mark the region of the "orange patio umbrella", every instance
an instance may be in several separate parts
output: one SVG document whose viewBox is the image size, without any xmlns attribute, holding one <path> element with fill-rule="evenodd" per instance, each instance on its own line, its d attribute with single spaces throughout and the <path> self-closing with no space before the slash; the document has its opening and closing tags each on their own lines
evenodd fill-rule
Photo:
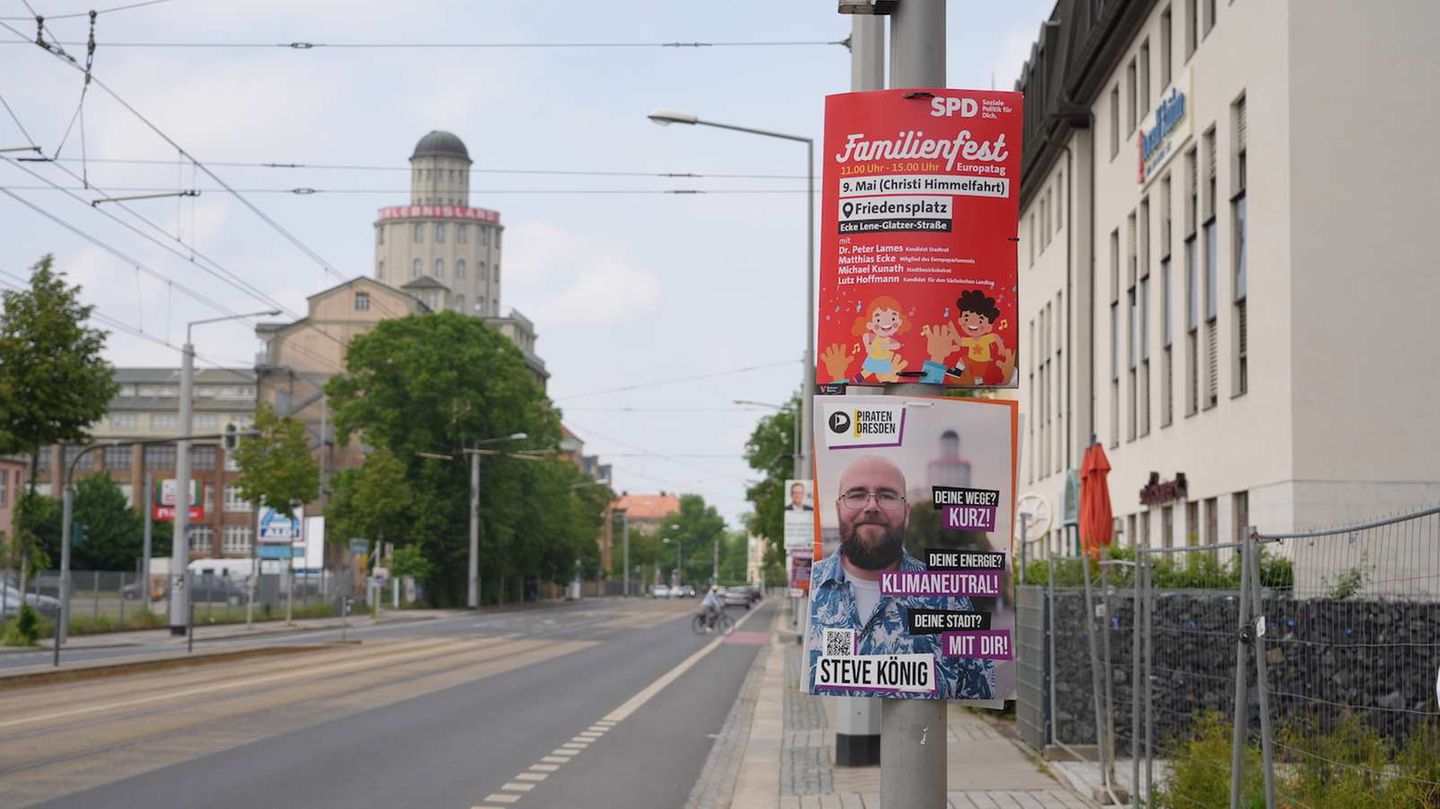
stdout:
<svg viewBox="0 0 1440 809">
<path fill-rule="evenodd" d="M 1086 451 L 1081 466 L 1081 488 L 1079 526 L 1083 553 L 1098 559 L 1101 549 L 1113 543 L 1113 513 L 1108 488 L 1108 476 L 1111 466 L 1101 444 L 1095 441 Z"/>
</svg>

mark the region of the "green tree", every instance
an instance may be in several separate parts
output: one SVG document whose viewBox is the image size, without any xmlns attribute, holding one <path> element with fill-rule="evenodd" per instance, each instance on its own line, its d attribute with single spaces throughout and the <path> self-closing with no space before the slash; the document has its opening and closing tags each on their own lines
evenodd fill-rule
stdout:
<svg viewBox="0 0 1440 809">
<path fill-rule="evenodd" d="M 14 552 L 21 570 L 20 589 L 23 594 L 30 566 L 29 552 L 38 539 L 30 519 L 35 510 L 24 502 L 35 498 L 39 453 L 55 442 L 84 442 L 89 426 L 101 418 L 118 389 L 111 366 L 102 358 L 107 332 L 87 325 L 94 308 L 79 302 L 80 287 L 66 285 L 63 274 L 53 270 L 53 256 L 46 255 L 33 267 L 28 290 L 0 292 L 4 307 L 0 309 L 0 454 L 29 453 L 31 460 L 30 486 L 18 510 Z"/>
<path fill-rule="evenodd" d="M 255 435 L 242 437 L 234 453 L 240 472 L 234 481 L 243 500 L 292 516 L 296 507 L 315 499 L 319 492 L 319 467 L 310 450 L 302 422 L 294 417 L 279 417 L 272 406 L 266 403 L 257 407 L 254 426 Z"/>
<path fill-rule="evenodd" d="M 674 568 L 677 554 L 682 567 L 681 582 L 696 585 L 709 583 L 714 565 L 716 543 L 725 537 L 726 524 L 714 507 L 707 504 L 701 495 L 685 494 L 680 497 L 680 511 L 664 520 L 660 532 L 662 543 L 660 562 L 663 580 L 665 572 Z"/>
<path fill-rule="evenodd" d="M 84 478 L 76 485 L 73 506 L 73 525 L 83 526 L 73 537 L 73 568 L 83 570 L 133 570 L 143 551 L 143 517 L 128 505 L 121 488 L 105 473 Z"/>
<path fill-rule="evenodd" d="M 327 510 L 330 525 L 328 532 L 336 542 L 344 543 L 353 538 L 367 538 L 377 542 L 398 541 L 404 538 L 409 525 L 414 496 L 407 479 L 405 466 L 389 450 L 382 447 L 370 452 L 361 468 L 342 471 L 332 481 L 332 494 Z"/>
<path fill-rule="evenodd" d="M 467 579 L 469 500 L 469 459 L 461 451 L 484 440 L 521 432 L 529 436 L 524 444 L 492 446 L 495 451 L 556 448 L 560 435 L 558 414 L 545 398 L 519 350 L 507 338 L 478 319 L 449 311 L 383 322 L 351 343 L 346 354 L 346 373 L 331 380 L 326 389 L 342 440 L 361 433 L 368 444 L 388 449 L 404 465 L 414 496 L 410 509 L 409 534 L 434 568 L 427 582 L 427 598 L 436 605 L 463 603 Z M 571 535 L 557 527 L 566 521 L 552 512 L 579 498 L 567 487 L 575 480 L 549 468 L 556 464 L 497 455 L 482 456 L 481 559 L 482 597 L 493 601 L 503 589 L 513 595 L 526 577 L 573 575 L 574 556 L 556 556 L 558 537 Z M 420 457 L 420 452 L 455 454 L 454 461 Z"/>
<path fill-rule="evenodd" d="M 766 540 L 765 561 L 767 567 L 784 565 L 783 514 L 787 495 L 784 489 L 784 481 L 793 478 L 795 452 L 795 422 L 798 417 L 799 399 L 797 395 L 789 401 L 783 410 L 762 418 L 755 428 L 745 446 L 744 456 L 750 467 L 763 476 L 761 480 L 747 488 L 747 498 L 755 507 L 747 522 L 748 531 Z"/>
</svg>

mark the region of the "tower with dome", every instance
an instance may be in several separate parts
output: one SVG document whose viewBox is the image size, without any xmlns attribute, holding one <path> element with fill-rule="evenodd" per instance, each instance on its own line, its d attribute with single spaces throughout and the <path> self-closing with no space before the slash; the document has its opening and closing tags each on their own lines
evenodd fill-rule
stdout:
<svg viewBox="0 0 1440 809">
<path fill-rule="evenodd" d="M 501 272 L 502 227 L 498 211 L 470 206 L 470 158 L 465 143 L 453 133 L 435 130 L 420 138 L 410 158 L 411 197 L 409 204 L 382 208 L 375 223 L 375 279 L 413 294 L 434 311 L 446 309 L 486 318 L 499 316 Z"/>
</svg>

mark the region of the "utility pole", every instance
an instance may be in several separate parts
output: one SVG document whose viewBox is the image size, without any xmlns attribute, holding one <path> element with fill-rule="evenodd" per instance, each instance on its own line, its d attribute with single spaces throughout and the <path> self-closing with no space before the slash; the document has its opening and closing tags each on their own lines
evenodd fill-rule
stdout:
<svg viewBox="0 0 1440 809">
<path fill-rule="evenodd" d="M 881 724 L 882 700 L 874 697 L 838 697 L 837 728 L 834 753 L 837 766 L 874 766 L 882 761 Z M 881 15 L 851 14 L 851 90 L 855 92 L 881 90 L 885 88 L 885 17 Z"/>
<path fill-rule="evenodd" d="M 623 509 L 619 510 L 622 522 L 623 548 L 623 594 L 627 597 L 631 595 L 631 578 L 629 544 L 628 510 Z"/>
<path fill-rule="evenodd" d="M 711 584 L 714 585 L 718 584 L 719 556 L 719 550 L 720 538 L 717 534 L 713 544 L 713 550 L 712 571 Z"/>
<path fill-rule="evenodd" d="M 478 609 L 480 593 L 479 570 L 479 522 L 481 471 L 481 458 L 477 451 L 471 454 L 471 476 L 468 577 L 467 606 L 471 609 Z"/>
<path fill-rule="evenodd" d="M 889 809 L 926 809 L 945 805 L 947 778 L 947 704 L 945 700 L 882 699 L 881 722 L 881 804 Z M 890 83 L 892 88 L 944 88 L 946 84 L 945 67 L 946 25 L 945 0 L 899 0 L 890 18 Z M 890 395 L 909 395 L 924 390 L 921 386 L 895 385 L 886 388 Z"/>
<path fill-rule="evenodd" d="M 73 509 L 73 489 L 68 478 L 68 466 L 62 466 L 63 502 L 60 592 L 60 597 L 62 608 L 58 616 L 57 637 L 57 646 L 64 643 L 68 636 L 68 625 L 70 609 L 71 585 L 70 559 L 71 553 L 71 528 Z"/>
<path fill-rule="evenodd" d="M 176 491 L 171 559 L 171 577 L 169 623 L 172 636 L 182 637 L 187 633 L 189 596 L 186 579 L 188 560 L 188 537 L 190 478 L 190 440 L 193 419 L 192 400 L 194 351 L 189 326 L 182 352 L 182 364 L 180 384 L 180 432 L 182 437 L 177 443 L 176 476 Z"/>
<path fill-rule="evenodd" d="M 150 590 L 150 575 L 153 533 L 153 474 L 147 470 L 144 476 L 144 524 L 140 592 L 147 614 L 151 610 Z"/>
</svg>

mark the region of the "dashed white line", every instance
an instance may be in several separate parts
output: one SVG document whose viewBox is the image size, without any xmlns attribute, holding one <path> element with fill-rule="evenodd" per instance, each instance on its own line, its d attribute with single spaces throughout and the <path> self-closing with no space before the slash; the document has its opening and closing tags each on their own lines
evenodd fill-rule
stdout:
<svg viewBox="0 0 1440 809">
<path fill-rule="evenodd" d="M 529 769 L 538 772 L 548 773 L 553 772 L 559 769 L 559 764 L 534 764 L 536 765 L 531 765 Z"/>
<path fill-rule="evenodd" d="M 520 792 L 528 792 L 534 789 L 535 784 L 529 783 L 510 782 L 503 785 L 502 789 L 509 791 Z"/>
<path fill-rule="evenodd" d="M 520 796 L 518 795 L 499 793 L 493 793 L 486 797 L 485 801 L 489 802 L 510 804 L 518 801 Z"/>
<path fill-rule="evenodd" d="M 538 782 L 545 780 L 548 776 L 548 773 L 536 773 L 529 772 L 517 774 L 516 778 L 521 781 Z"/>
</svg>

